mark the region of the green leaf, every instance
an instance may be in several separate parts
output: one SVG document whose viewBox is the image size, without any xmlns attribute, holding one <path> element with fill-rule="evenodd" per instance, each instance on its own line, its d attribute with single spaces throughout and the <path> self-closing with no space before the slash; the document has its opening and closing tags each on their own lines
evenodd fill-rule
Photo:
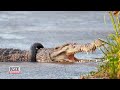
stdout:
<svg viewBox="0 0 120 90">
<path fill-rule="evenodd" d="M 117 36 L 118 34 L 118 32 L 116 24 L 113 16 L 111 11 L 110 10 L 109 14 L 112 24 L 114 28 L 114 30 L 116 34 Z"/>
<path fill-rule="evenodd" d="M 104 16 L 104 21 L 105 25 L 107 25 L 105 15 Z"/>
</svg>

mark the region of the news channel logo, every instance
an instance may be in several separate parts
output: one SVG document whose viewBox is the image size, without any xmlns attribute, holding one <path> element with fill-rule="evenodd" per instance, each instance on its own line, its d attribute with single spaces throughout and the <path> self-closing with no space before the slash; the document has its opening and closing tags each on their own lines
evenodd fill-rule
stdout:
<svg viewBox="0 0 120 90">
<path fill-rule="evenodd" d="M 9 69 L 9 74 L 20 74 L 21 72 L 20 67 L 18 66 L 10 66 Z"/>
</svg>

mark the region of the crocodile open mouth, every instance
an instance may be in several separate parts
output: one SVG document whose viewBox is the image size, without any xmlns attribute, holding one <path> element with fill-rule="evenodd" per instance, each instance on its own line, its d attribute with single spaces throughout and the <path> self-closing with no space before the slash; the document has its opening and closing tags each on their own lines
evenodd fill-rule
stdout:
<svg viewBox="0 0 120 90">
<path fill-rule="evenodd" d="M 67 55 L 67 59 L 72 60 L 70 61 L 81 62 L 79 61 L 83 60 L 85 59 L 76 58 L 75 55 L 76 54 L 79 52 L 75 52 L 73 53 L 67 53 L 66 57 Z M 96 51 L 96 49 L 92 50 L 88 51 L 90 52 L 86 52 L 88 55 L 88 53 L 92 53 Z M 86 58 L 85 60 L 87 60 Z"/>
<path fill-rule="evenodd" d="M 73 55 L 75 54 L 70 54 L 66 56 L 68 57 L 67 58 L 72 61 L 79 61 L 79 59 L 78 59 Z"/>
</svg>

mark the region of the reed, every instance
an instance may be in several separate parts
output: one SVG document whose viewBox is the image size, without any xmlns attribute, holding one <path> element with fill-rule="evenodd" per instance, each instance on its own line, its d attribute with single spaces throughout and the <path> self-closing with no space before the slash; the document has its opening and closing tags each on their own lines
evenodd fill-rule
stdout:
<svg viewBox="0 0 120 90">
<path fill-rule="evenodd" d="M 107 39 L 107 45 L 105 45 L 103 49 L 100 50 L 103 52 L 104 63 L 100 64 L 98 67 L 98 71 L 96 72 L 90 72 L 91 75 L 87 76 L 86 77 L 86 78 L 90 78 L 91 76 L 95 78 L 103 78 L 116 79 L 120 79 L 120 23 L 119 14 L 120 12 L 118 11 L 113 11 L 115 12 L 109 11 L 108 13 L 114 30 L 114 33 L 107 36 L 106 41 Z M 105 18 L 104 16 L 104 20 L 106 24 Z"/>
</svg>

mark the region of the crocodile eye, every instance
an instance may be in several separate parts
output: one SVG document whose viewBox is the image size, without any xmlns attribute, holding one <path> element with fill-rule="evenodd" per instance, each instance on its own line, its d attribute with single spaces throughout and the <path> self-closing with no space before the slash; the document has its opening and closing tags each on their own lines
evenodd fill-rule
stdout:
<svg viewBox="0 0 120 90">
<path fill-rule="evenodd" d="M 53 49 L 58 49 L 62 47 L 56 47 Z"/>
</svg>

